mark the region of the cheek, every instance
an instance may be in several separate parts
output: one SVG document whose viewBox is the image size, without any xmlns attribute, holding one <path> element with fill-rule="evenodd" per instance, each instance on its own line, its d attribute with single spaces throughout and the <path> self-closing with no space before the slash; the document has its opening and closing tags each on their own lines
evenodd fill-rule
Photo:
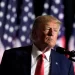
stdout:
<svg viewBox="0 0 75 75">
<path fill-rule="evenodd" d="M 58 39 L 57 38 L 58 34 L 57 36 L 55 33 L 54 38 Z"/>
<path fill-rule="evenodd" d="M 39 32 L 37 37 L 36 38 L 40 40 L 38 41 L 44 41 L 46 35 L 43 33 Z"/>
<path fill-rule="evenodd" d="M 40 35 L 42 39 L 45 39 L 46 35 L 47 34 L 41 33 L 41 35 Z"/>
<path fill-rule="evenodd" d="M 54 40 L 56 43 L 57 39 L 57 36 L 58 35 L 54 36 Z"/>
</svg>

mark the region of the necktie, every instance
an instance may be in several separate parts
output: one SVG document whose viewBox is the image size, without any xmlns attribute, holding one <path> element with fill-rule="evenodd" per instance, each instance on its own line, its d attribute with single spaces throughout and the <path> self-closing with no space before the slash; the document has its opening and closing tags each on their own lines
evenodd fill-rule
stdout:
<svg viewBox="0 0 75 75">
<path fill-rule="evenodd" d="M 37 63 L 37 65 L 35 71 L 35 75 L 44 75 L 44 60 L 42 59 L 46 56 L 43 54 L 42 53 L 39 57 L 39 59 Z"/>
</svg>

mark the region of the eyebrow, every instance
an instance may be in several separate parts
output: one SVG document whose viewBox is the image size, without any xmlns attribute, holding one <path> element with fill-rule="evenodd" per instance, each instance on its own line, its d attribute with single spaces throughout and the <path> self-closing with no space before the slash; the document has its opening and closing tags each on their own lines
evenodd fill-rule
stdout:
<svg viewBox="0 0 75 75">
<path fill-rule="evenodd" d="M 45 28 L 51 28 L 48 23 L 47 25 L 46 23 Z M 58 26 L 57 28 L 55 27 L 54 29 L 58 29 Z"/>
<path fill-rule="evenodd" d="M 50 27 L 44 27 L 47 28 L 52 28 Z M 55 27 L 54 29 L 59 29 Z"/>
</svg>

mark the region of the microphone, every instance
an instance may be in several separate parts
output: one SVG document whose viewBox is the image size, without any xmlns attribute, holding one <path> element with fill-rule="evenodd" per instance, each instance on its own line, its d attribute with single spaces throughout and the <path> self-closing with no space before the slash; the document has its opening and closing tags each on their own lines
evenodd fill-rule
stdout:
<svg viewBox="0 0 75 75">
<path fill-rule="evenodd" d="M 56 47 L 56 52 L 63 54 L 65 54 L 65 49 L 61 47 L 56 46 L 58 47 Z"/>
<path fill-rule="evenodd" d="M 75 50 L 70 51 L 63 49 L 65 48 L 60 47 L 56 47 L 56 52 L 57 52 L 61 54 L 69 55 L 69 59 L 73 61 L 75 61 L 75 57 L 74 59 L 75 55 Z"/>
<path fill-rule="evenodd" d="M 73 57 L 75 57 L 75 50 L 70 51 L 63 49 L 65 48 L 57 47 L 56 50 L 56 52 L 63 54 L 67 54 Z"/>
<path fill-rule="evenodd" d="M 71 51 L 65 50 L 65 49 L 61 47 L 57 47 L 56 50 L 56 52 L 63 54 L 67 54 L 70 55 L 71 53 Z"/>
</svg>

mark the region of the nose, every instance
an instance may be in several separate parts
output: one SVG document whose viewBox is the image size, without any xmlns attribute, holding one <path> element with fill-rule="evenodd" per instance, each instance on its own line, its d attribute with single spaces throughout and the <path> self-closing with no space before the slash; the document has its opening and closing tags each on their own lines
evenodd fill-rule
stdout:
<svg viewBox="0 0 75 75">
<path fill-rule="evenodd" d="M 48 34 L 48 36 L 52 36 L 52 29 L 50 27 Z"/>
</svg>

